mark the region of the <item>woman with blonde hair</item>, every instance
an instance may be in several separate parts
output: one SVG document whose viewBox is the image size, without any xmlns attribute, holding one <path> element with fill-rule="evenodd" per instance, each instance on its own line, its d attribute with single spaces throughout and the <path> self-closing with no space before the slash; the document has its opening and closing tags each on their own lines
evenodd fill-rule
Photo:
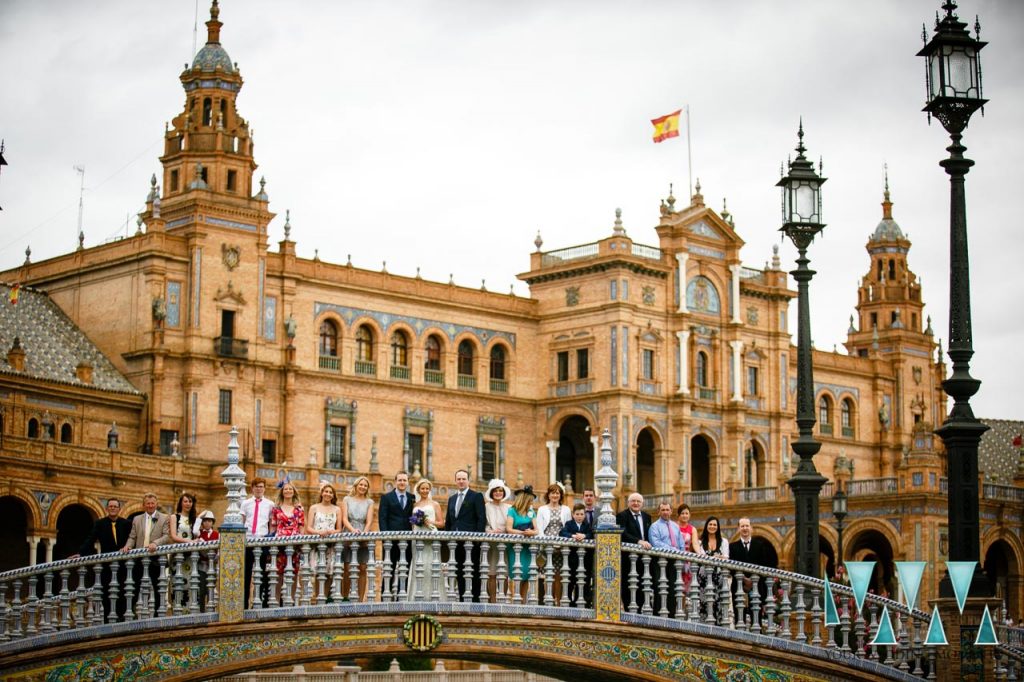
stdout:
<svg viewBox="0 0 1024 682">
<path fill-rule="evenodd" d="M 375 520 L 375 506 L 373 501 L 369 496 L 370 483 L 368 477 L 362 476 L 355 480 L 350 493 L 342 499 L 341 510 L 341 524 L 344 532 L 355 533 L 361 533 L 371 530 Z M 361 601 L 365 598 L 367 566 L 369 555 L 368 547 L 364 545 L 358 549 L 357 560 L 360 566 L 359 585 L 359 592 Z M 344 597 L 349 594 L 349 574 L 347 569 L 344 576 L 342 589 Z M 351 560 L 351 551 L 347 547 L 344 560 L 347 565 Z"/>
<path fill-rule="evenodd" d="M 323 537 L 329 535 L 340 532 L 341 528 L 341 511 L 337 504 L 337 495 L 333 486 L 325 482 L 320 485 L 319 502 L 311 506 L 307 515 L 305 532 Z"/>
<path fill-rule="evenodd" d="M 527 485 L 515 491 L 515 498 L 507 513 L 506 524 L 506 533 L 528 537 L 532 537 L 538 534 L 536 527 L 536 513 L 531 507 L 536 498 L 532 485 Z M 508 550 L 509 581 L 520 580 L 521 597 L 525 600 L 529 591 L 529 571 L 531 563 L 531 555 L 529 546 L 522 545 L 519 552 L 519 561 L 514 560 L 516 552 L 513 544 Z"/>
<path fill-rule="evenodd" d="M 296 488 L 292 482 L 286 479 L 280 486 L 276 506 L 272 509 L 269 524 L 270 532 L 276 537 L 285 537 L 302 534 L 305 526 L 305 513 Z M 277 560 L 277 567 L 278 577 L 277 581 L 278 591 L 283 585 L 287 559 L 285 551 L 281 548 Z M 298 576 L 301 549 L 296 547 L 292 559 L 292 566 L 296 580 Z"/>
</svg>

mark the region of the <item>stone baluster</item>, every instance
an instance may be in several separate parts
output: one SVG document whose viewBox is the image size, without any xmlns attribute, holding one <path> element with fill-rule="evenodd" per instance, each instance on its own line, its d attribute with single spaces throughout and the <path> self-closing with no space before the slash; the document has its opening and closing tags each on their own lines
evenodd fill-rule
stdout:
<svg viewBox="0 0 1024 682">
<path fill-rule="evenodd" d="M 668 561 L 666 557 L 660 556 L 658 560 L 659 575 L 657 588 L 659 607 L 658 614 L 660 617 L 667 618 L 669 614 L 669 583 L 667 574 L 668 570 Z"/>
<path fill-rule="evenodd" d="M 701 570 L 702 576 L 704 580 L 704 588 L 703 597 L 705 613 L 705 617 L 704 622 L 711 625 L 716 624 L 715 611 L 715 603 L 717 598 L 715 580 L 715 569 L 711 566 L 703 566 Z"/>
<path fill-rule="evenodd" d="M 773 636 L 777 630 L 777 625 L 775 619 L 776 609 L 775 586 L 775 578 L 771 574 L 764 577 L 766 588 L 766 594 L 764 606 L 765 615 L 763 631 L 765 635 Z"/>
<path fill-rule="evenodd" d="M 393 601 L 392 582 L 396 578 L 395 574 L 395 570 L 390 559 L 392 546 L 392 540 L 385 538 L 382 542 L 382 552 L 383 562 L 382 569 L 381 602 L 388 602 Z"/>
<path fill-rule="evenodd" d="M 100 586 L 86 587 L 87 574 L 87 568 L 83 563 L 76 568 L 77 586 L 75 592 L 72 610 L 71 617 L 76 627 L 84 627 L 90 625 L 88 614 L 88 596 L 95 591 L 99 591 Z M 116 571 L 116 564 L 112 564 L 112 568 Z"/>
<path fill-rule="evenodd" d="M 447 542 L 449 560 L 445 567 L 445 581 L 443 586 L 446 594 L 449 601 L 461 601 L 461 596 L 458 590 L 458 570 L 456 560 L 456 555 L 458 544 L 457 540 L 452 539 Z M 432 601 L 437 601 L 437 599 L 432 597 Z"/>
<path fill-rule="evenodd" d="M 720 569 L 719 576 L 718 611 L 719 625 L 731 629 L 733 628 L 733 615 L 731 605 L 732 598 L 731 591 L 731 572 L 724 566 Z"/>
<path fill-rule="evenodd" d="M 700 565 L 692 564 L 690 574 L 689 595 L 688 593 L 689 603 L 687 617 L 688 622 L 700 622 L 701 613 Z"/>
<path fill-rule="evenodd" d="M 733 593 L 733 604 L 735 612 L 734 626 L 738 630 L 744 631 L 748 629 L 746 618 L 746 605 L 747 596 L 743 588 L 745 577 L 742 571 L 737 570 L 734 574 L 734 579 L 735 589 Z"/>
<path fill-rule="evenodd" d="M 877 632 L 879 611 L 877 603 L 869 603 L 868 608 L 871 618 L 866 634 L 866 641 L 871 642 Z M 879 653 L 880 645 L 873 646 L 868 645 L 868 658 L 875 661 L 879 661 Z"/>
<path fill-rule="evenodd" d="M 349 592 L 348 597 L 351 603 L 355 603 L 359 601 L 359 561 L 358 557 L 360 542 L 357 540 L 353 540 L 348 543 L 349 547 L 349 564 L 348 568 L 349 578 Z"/>
<path fill-rule="evenodd" d="M 648 554 L 643 554 L 641 557 L 643 567 L 643 571 L 641 583 L 644 599 L 644 603 L 640 610 L 642 614 L 649 615 L 653 614 L 654 591 L 651 564 L 652 557 Z"/>
<path fill-rule="evenodd" d="M 367 590 L 366 601 L 375 603 L 377 594 L 376 587 L 377 582 L 378 564 L 376 557 L 376 542 L 371 541 L 367 541 L 368 554 L 367 573 Z"/>
<path fill-rule="evenodd" d="M 840 597 L 838 608 L 839 610 L 839 650 L 845 653 L 851 651 L 850 643 L 850 639 L 852 635 L 851 628 L 851 623 L 849 613 L 849 599 L 844 595 Z"/>
<path fill-rule="evenodd" d="M 262 558 L 265 554 L 270 554 L 270 560 L 265 564 L 272 577 L 276 570 L 276 553 L 279 548 L 273 547 L 256 546 L 251 549 L 253 553 L 252 574 L 252 609 L 263 609 L 262 598 L 264 582 L 267 582 L 269 595 L 269 579 L 273 579 L 265 574 Z M 286 565 L 291 567 L 290 554 L 286 550 Z M 221 560 L 221 568 L 224 569 L 224 559 L 222 555 Z M 282 593 L 289 586 L 282 584 Z"/>
<path fill-rule="evenodd" d="M 781 601 L 779 605 L 779 610 L 781 621 L 779 630 L 777 632 L 777 636 L 786 639 L 792 639 L 792 632 L 790 624 L 790 619 L 792 608 L 790 597 L 791 583 L 787 578 L 781 581 Z"/>
<path fill-rule="evenodd" d="M 751 620 L 750 631 L 756 634 L 762 633 L 761 614 L 762 601 L 760 596 L 759 583 L 763 577 L 758 574 L 752 572 L 750 576 L 750 590 L 749 597 Z"/>
<path fill-rule="evenodd" d="M 72 603 L 71 593 L 68 587 L 70 575 L 70 570 L 64 567 L 59 574 L 60 580 L 60 590 L 58 598 L 59 608 L 57 623 L 57 630 L 64 630 L 72 627 L 71 603 Z"/>
<path fill-rule="evenodd" d="M 424 598 L 424 581 L 425 577 L 424 564 L 425 560 L 424 553 L 424 541 L 417 537 L 413 542 L 413 559 L 415 563 L 415 570 L 414 577 L 415 591 L 410 597 L 415 601 L 422 601 Z"/>
<path fill-rule="evenodd" d="M 465 594 L 459 594 L 459 601 L 472 602 L 473 594 L 474 575 L 479 575 L 479 567 L 474 565 L 473 558 L 473 551 L 474 541 L 464 539 L 463 544 L 464 557 L 463 572 L 463 579 Z M 486 556 L 479 557 L 482 566 L 486 560 Z"/>
<path fill-rule="evenodd" d="M 38 602 L 37 593 L 38 577 L 35 573 L 29 577 L 28 584 L 28 591 L 25 609 L 26 618 L 25 635 L 31 636 L 37 633 L 37 616 Z"/>
<path fill-rule="evenodd" d="M 43 607 L 41 613 L 40 631 L 43 633 L 51 633 L 56 631 L 55 621 L 57 608 L 53 582 L 54 578 L 54 574 L 52 570 L 47 569 L 43 576 L 44 590 Z"/>
<path fill-rule="evenodd" d="M 523 600 L 521 593 L 521 587 L 522 581 L 526 578 L 523 574 L 521 561 L 522 553 L 524 550 L 522 543 L 517 541 L 513 543 L 513 547 L 512 564 L 509 568 L 512 585 L 512 602 L 515 604 L 521 604 Z"/>
<path fill-rule="evenodd" d="M 508 573 L 508 566 L 506 562 L 506 552 L 507 546 L 505 542 L 499 541 L 497 544 L 497 553 L 496 576 L 496 602 L 502 604 L 507 603 L 509 599 L 507 594 L 509 582 Z"/>
<path fill-rule="evenodd" d="M 0 642 L 5 642 L 10 640 L 10 636 L 8 632 L 8 620 L 10 616 L 10 609 L 6 597 L 8 589 L 6 584 L 0 584 Z"/>
<path fill-rule="evenodd" d="M 405 601 L 408 595 L 407 590 L 409 571 L 408 553 L 410 544 L 408 540 L 403 539 L 399 541 L 399 560 L 397 565 L 398 575 L 396 583 L 398 591 L 397 598 L 398 601 Z"/>
<path fill-rule="evenodd" d="M 168 568 L 168 581 L 170 590 L 170 603 L 168 606 L 168 615 L 179 615 L 183 612 L 181 606 L 183 600 L 184 586 L 183 555 L 178 552 L 174 552 L 165 555 Z M 161 590 L 161 595 L 167 594 Z"/>
<path fill-rule="evenodd" d="M 134 579 L 134 569 L 135 561 L 132 557 L 126 561 L 125 574 L 124 593 L 126 602 L 125 617 L 125 621 L 133 621 L 141 614 L 140 606 L 135 602 L 136 583 Z M 139 597 L 138 599 L 141 603 L 141 585 L 139 585 Z"/>
<path fill-rule="evenodd" d="M 303 542 L 300 547 L 300 557 L 298 574 L 297 578 L 298 582 L 295 587 L 296 597 L 295 601 L 297 605 L 304 606 L 310 606 L 313 602 L 313 592 L 316 587 L 313 573 L 315 569 L 314 546 L 309 542 Z"/>
<path fill-rule="evenodd" d="M 325 559 L 327 562 L 326 570 L 329 576 L 330 586 L 330 596 L 334 603 L 340 603 L 342 600 L 342 589 L 345 566 L 343 560 L 343 543 L 336 540 L 332 543 L 327 545 L 325 553 Z M 329 558 L 326 553 L 330 553 Z"/>
<path fill-rule="evenodd" d="M 630 598 L 627 610 L 631 613 L 637 613 L 639 609 L 638 600 L 638 596 L 639 580 L 637 567 L 638 557 L 635 551 L 630 551 L 629 556 L 629 574 L 627 578 L 627 585 Z"/>
<path fill-rule="evenodd" d="M 529 570 L 529 585 L 527 597 L 527 605 L 538 605 L 538 567 L 537 563 L 539 551 L 539 546 L 536 544 L 530 544 L 528 548 L 531 556 Z"/>
<path fill-rule="evenodd" d="M 270 547 L 270 557 L 267 563 L 267 570 L 270 574 L 269 587 L 271 604 L 290 607 L 296 604 L 297 598 L 301 596 L 301 589 L 295 590 L 296 575 L 294 559 L 297 547 L 291 544 L 287 544 L 279 547 L 275 546 Z M 280 599 L 276 597 L 275 591 L 278 586 L 278 575 L 280 575 Z M 279 555 L 282 551 L 284 555 L 283 567 L 280 564 Z M 256 570 L 255 564 L 253 570 L 255 576 Z M 259 600 L 254 599 L 254 604 Z"/>
<path fill-rule="evenodd" d="M 13 596 L 11 602 L 9 626 L 8 630 L 11 639 L 16 639 L 23 636 L 23 621 L 22 616 L 24 609 L 21 594 L 23 584 L 21 579 L 15 579 L 13 583 Z"/>
<path fill-rule="evenodd" d="M 820 646 L 822 641 L 821 634 L 821 627 L 823 619 L 823 611 L 821 605 L 821 597 L 822 591 L 814 586 L 811 590 L 812 605 L 811 610 L 811 644 L 815 646 Z"/>
<path fill-rule="evenodd" d="M 239 465 L 238 429 L 234 425 L 230 430 L 227 451 L 228 465 L 221 473 L 226 488 L 228 505 L 219 529 L 218 575 L 217 604 L 218 620 L 225 622 L 238 622 L 243 619 L 245 605 L 248 595 L 244 593 L 250 586 L 246 585 L 241 572 L 246 560 L 246 532 L 240 506 L 244 496 L 245 472 Z M 260 583 L 257 578 L 262 579 L 259 560 L 256 554 L 261 548 L 254 548 L 252 565 L 253 603 L 262 606 Z"/>
<path fill-rule="evenodd" d="M 554 588 L 554 568 L 552 545 L 546 545 L 541 548 L 544 553 L 545 558 L 544 575 L 544 580 L 545 588 L 543 602 L 545 606 L 553 606 L 555 602 L 553 594 Z"/>
<path fill-rule="evenodd" d="M 207 559 L 206 591 L 207 599 L 206 609 L 212 610 L 217 607 L 219 595 L 219 590 L 217 589 L 219 564 L 217 560 L 218 552 L 212 548 L 206 549 Z"/>
<path fill-rule="evenodd" d="M 201 577 L 198 570 L 200 557 L 200 552 L 198 548 L 193 548 L 190 553 L 190 561 L 192 568 L 189 579 L 188 610 L 190 614 L 197 614 L 201 611 L 200 606 Z"/>
<path fill-rule="evenodd" d="M 670 592 L 675 596 L 675 619 L 682 620 L 685 618 L 685 613 L 686 595 L 683 577 L 684 569 L 684 562 L 681 560 L 674 561 L 675 571 L 672 590 Z"/>
<path fill-rule="evenodd" d="M 93 583 L 88 592 L 86 608 L 88 619 L 82 623 L 89 625 L 99 625 L 103 623 L 104 617 L 102 583 L 102 564 L 97 563 L 92 565 L 93 575 Z M 116 622 L 116 605 L 117 601 L 116 588 L 118 581 L 118 569 L 117 564 L 111 564 L 112 571 L 108 596 L 110 611 L 109 622 Z M 79 585 L 85 585 L 86 566 L 79 566 Z"/>
<path fill-rule="evenodd" d="M 806 642 L 808 639 L 806 631 L 807 610 L 804 597 L 805 593 L 805 586 L 798 582 L 794 587 L 795 598 L 794 611 L 794 616 L 796 628 L 795 641 L 800 642 Z"/>
<path fill-rule="evenodd" d="M 862 610 L 857 610 L 855 616 L 855 624 L 854 628 L 855 636 L 855 642 L 854 653 L 859 658 L 864 658 L 866 654 L 865 652 L 866 644 L 866 625 Z"/>
<path fill-rule="evenodd" d="M 575 577 L 577 586 L 575 599 L 572 605 L 578 608 L 586 608 L 587 579 L 586 566 L 586 561 L 587 549 L 583 547 L 576 548 L 577 562 L 577 568 Z"/>
<path fill-rule="evenodd" d="M 909 637 L 906 627 L 906 618 L 903 617 L 899 610 L 895 611 L 896 622 L 895 626 L 897 634 L 898 650 L 897 649 L 898 669 L 902 671 L 910 671 L 910 659 L 911 655 Z"/>
<path fill-rule="evenodd" d="M 570 600 L 570 584 L 571 582 L 569 557 L 572 549 L 566 545 L 564 545 L 554 551 L 560 552 L 562 558 L 560 571 L 561 593 L 559 601 L 560 606 L 567 607 L 571 605 Z M 580 590 L 582 592 L 582 583 L 579 584 Z"/>
<path fill-rule="evenodd" d="M 264 550 L 268 556 L 266 567 L 265 579 L 267 583 L 267 588 L 269 603 L 275 606 L 286 605 L 291 605 L 292 590 L 286 590 L 284 583 L 286 568 L 280 565 L 278 558 L 284 555 L 286 565 L 291 565 L 291 558 L 294 552 L 294 547 L 286 546 L 270 545 Z M 253 569 L 255 575 L 256 567 L 255 563 Z"/>
</svg>

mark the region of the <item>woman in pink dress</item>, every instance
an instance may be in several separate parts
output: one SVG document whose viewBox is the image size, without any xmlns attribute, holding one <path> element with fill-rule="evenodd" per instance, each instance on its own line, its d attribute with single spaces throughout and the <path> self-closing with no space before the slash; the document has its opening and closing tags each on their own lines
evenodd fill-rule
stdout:
<svg viewBox="0 0 1024 682">
<path fill-rule="evenodd" d="M 691 513 L 688 504 L 684 503 L 677 508 L 677 521 L 680 529 L 684 544 L 684 551 L 703 554 L 703 550 L 701 547 L 699 534 L 696 528 L 690 523 Z M 691 568 L 689 562 L 684 564 L 683 577 L 683 587 L 684 591 L 688 592 L 692 577 Z"/>
<path fill-rule="evenodd" d="M 269 522 L 271 533 L 278 537 L 284 537 L 302 534 L 305 526 L 305 517 L 303 508 L 294 485 L 289 481 L 285 481 L 280 490 L 276 505 L 272 511 Z M 278 584 L 278 590 L 283 583 L 286 563 L 286 555 L 283 546 L 277 558 Z M 297 546 L 292 559 L 292 564 L 296 580 L 299 568 L 300 550 Z"/>
</svg>

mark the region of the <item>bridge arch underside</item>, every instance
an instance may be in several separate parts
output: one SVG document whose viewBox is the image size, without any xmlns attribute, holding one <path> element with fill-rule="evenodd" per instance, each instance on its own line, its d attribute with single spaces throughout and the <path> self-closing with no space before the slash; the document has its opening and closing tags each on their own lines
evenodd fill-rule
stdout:
<svg viewBox="0 0 1024 682">
<path fill-rule="evenodd" d="M 280 618 L 218 624 L 206 616 L 163 619 L 162 628 L 142 632 L 136 622 L 133 630 L 70 643 L 59 637 L 16 654 L 0 655 L 0 674 L 6 680 L 204 680 L 263 668 L 363 656 L 430 657 L 491 663 L 536 672 L 566 680 L 708 680 L 763 679 L 799 682 L 850 680 L 913 680 L 909 675 L 873 662 L 796 643 L 679 620 L 656 630 L 651 617 L 623 614 L 624 622 L 596 622 L 591 617 L 568 618 L 563 608 L 559 617 L 521 617 L 474 612 L 452 613 L 422 604 L 426 608 L 388 615 L 341 615 Z M 421 654 L 403 644 L 403 626 L 414 613 L 433 613 L 443 629 L 443 640 L 434 650 Z M 109 631 L 110 626 L 99 626 L 96 631 Z"/>
</svg>

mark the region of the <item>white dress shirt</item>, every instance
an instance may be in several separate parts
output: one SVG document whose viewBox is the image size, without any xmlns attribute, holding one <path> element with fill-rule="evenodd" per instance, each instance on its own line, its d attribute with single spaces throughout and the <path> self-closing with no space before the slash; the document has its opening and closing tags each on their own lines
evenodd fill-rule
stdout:
<svg viewBox="0 0 1024 682">
<path fill-rule="evenodd" d="M 273 509 L 275 505 L 271 500 L 265 497 L 260 499 L 258 507 L 258 516 L 256 513 L 256 497 L 249 497 L 241 503 L 241 512 L 243 516 L 247 537 L 266 537 L 269 533 L 269 520 Z M 253 530 L 253 520 L 256 517 L 255 532 Z"/>
</svg>

